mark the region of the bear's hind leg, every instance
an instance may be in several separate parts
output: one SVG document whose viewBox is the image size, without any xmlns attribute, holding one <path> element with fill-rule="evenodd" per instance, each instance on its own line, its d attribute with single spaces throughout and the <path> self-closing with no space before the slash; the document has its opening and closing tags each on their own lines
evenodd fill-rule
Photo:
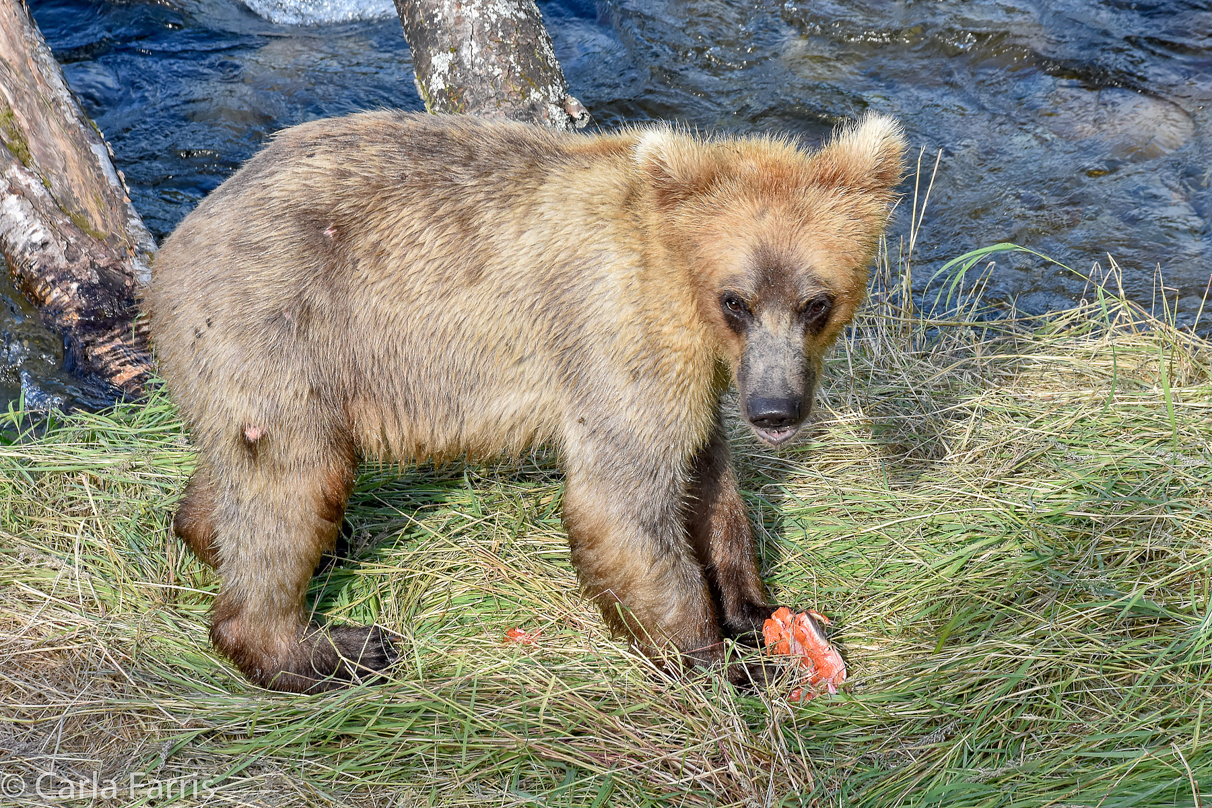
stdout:
<svg viewBox="0 0 1212 808">
<path fill-rule="evenodd" d="M 180 501 L 172 525 L 173 531 L 190 549 L 199 560 L 211 567 L 216 567 L 214 516 L 215 502 L 215 492 L 206 467 L 200 463 L 188 483 Z"/>
<path fill-rule="evenodd" d="M 345 626 L 326 629 L 308 621 L 305 614 L 306 590 L 322 554 L 333 546 L 353 480 L 355 461 L 353 450 L 331 446 L 300 447 L 296 435 L 279 439 L 270 429 L 264 446 L 234 464 L 240 470 L 229 474 L 214 517 L 219 547 L 221 589 L 214 606 L 211 637 L 216 648 L 231 659 L 251 681 L 265 687 L 290 692 L 318 692 L 372 679 L 395 659 L 390 643 L 378 627 Z"/>
</svg>

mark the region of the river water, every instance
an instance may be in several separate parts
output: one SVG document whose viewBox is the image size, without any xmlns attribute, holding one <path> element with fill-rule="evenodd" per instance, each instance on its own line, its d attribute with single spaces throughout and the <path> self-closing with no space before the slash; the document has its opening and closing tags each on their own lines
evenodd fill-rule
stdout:
<svg viewBox="0 0 1212 808">
<path fill-rule="evenodd" d="M 708 130 L 791 132 L 814 144 L 839 120 L 872 108 L 901 118 L 915 149 L 943 156 L 915 254 L 918 278 L 966 250 L 1002 241 L 1028 246 L 1082 271 L 1107 267 L 1109 253 L 1122 268 L 1125 291 L 1147 308 L 1160 308 L 1159 277 L 1182 323 L 1192 325 L 1212 267 L 1212 3 L 1181 0 L 1031 2 L 1027 0 L 610 0 L 554 0 L 540 4 L 573 90 L 603 128 L 652 119 L 673 119 Z M 413 86 L 408 52 L 389 0 L 247 0 L 130 1 L 29 0 L 33 13 L 83 105 L 109 139 L 138 209 L 159 238 L 279 129 L 309 119 L 380 107 L 422 108 Z M 58 346 L 8 288 L 0 287 L 0 395 L 12 398 L 24 383 L 28 396 L 73 399 L 74 387 L 58 366 Z M 1068 307 L 1083 294 L 1083 280 L 1036 258 L 999 259 L 987 295 L 1033 313 Z M 906 232 L 909 216 L 899 215 L 893 235 Z"/>
</svg>

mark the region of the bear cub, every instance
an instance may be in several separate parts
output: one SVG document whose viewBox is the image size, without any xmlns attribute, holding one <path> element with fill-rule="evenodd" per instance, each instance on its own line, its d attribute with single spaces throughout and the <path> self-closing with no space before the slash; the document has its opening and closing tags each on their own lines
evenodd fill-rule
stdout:
<svg viewBox="0 0 1212 808">
<path fill-rule="evenodd" d="M 742 416 L 768 445 L 788 442 L 809 413 L 823 354 L 853 315 L 865 292 L 867 270 L 902 172 L 903 136 L 892 119 L 870 115 L 812 153 L 780 138 L 703 138 L 663 126 L 588 137 L 475 118 L 375 112 L 304 124 L 284 131 L 188 215 L 159 251 L 145 300 L 159 369 L 200 454 L 173 525 L 198 558 L 216 567 L 222 585 L 213 607 L 212 640 L 254 683 L 279 690 L 313 692 L 371 678 L 392 662 L 391 645 L 376 627 L 310 625 L 305 612 L 305 592 L 321 555 L 333 546 L 360 460 L 414 462 L 519 453 L 538 441 L 555 446 L 566 481 L 563 517 L 579 579 L 608 622 L 650 655 L 672 646 L 687 664 L 715 669 L 724 663 L 723 636 L 752 639 L 771 612 L 721 419 L 721 395 L 735 382 Z M 755 672 L 735 663 L 727 676 L 743 682 Z"/>
</svg>

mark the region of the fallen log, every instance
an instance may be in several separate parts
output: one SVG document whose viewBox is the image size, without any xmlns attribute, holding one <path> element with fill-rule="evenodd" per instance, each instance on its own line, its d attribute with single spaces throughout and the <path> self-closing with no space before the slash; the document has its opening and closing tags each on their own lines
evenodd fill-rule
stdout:
<svg viewBox="0 0 1212 808">
<path fill-rule="evenodd" d="M 145 331 L 136 324 L 138 290 L 147 280 L 155 243 L 130 201 L 124 182 L 114 168 L 108 146 L 80 107 L 23 2 L 0 0 L 0 177 L 0 249 L 16 286 L 37 306 L 45 323 L 65 340 L 65 366 L 89 386 L 108 388 L 113 396 L 140 397 L 151 369 Z"/>
</svg>

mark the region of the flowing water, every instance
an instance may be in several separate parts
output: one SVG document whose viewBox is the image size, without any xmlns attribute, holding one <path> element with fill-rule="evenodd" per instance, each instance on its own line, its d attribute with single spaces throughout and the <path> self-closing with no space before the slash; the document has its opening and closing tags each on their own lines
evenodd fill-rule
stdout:
<svg viewBox="0 0 1212 808">
<path fill-rule="evenodd" d="M 1159 276 L 1181 323 L 1193 324 L 1212 269 L 1212 3 L 1181 0 L 1031 2 L 1027 0 L 608 0 L 554 0 L 540 4 L 571 86 L 602 127 L 665 118 L 716 131 L 787 131 L 815 144 L 840 119 L 871 109 L 899 116 L 928 166 L 943 153 L 915 256 L 920 278 L 964 251 L 1000 241 L 1018 242 L 1086 272 L 1112 255 L 1122 268 L 1125 291 L 1146 307 L 1161 310 Z M 160 237 L 279 128 L 314 118 L 385 106 L 420 109 L 401 32 L 388 0 L 199 0 L 99 2 L 84 0 L 29 0 L 33 13 L 83 105 L 109 139 L 147 225 Z M 8 288 L 0 287 L 0 394 L 10 398 L 23 384 L 29 396 L 73 398 L 70 379 L 57 367 L 58 346 Z M 999 259 L 986 296 L 1034 313 L 1071 306 L 1084 293 L 1082 279 L 1037 259 Z M 905 234 L 909 217 L 902 210 L 893 230 Z"/>
</svg>

